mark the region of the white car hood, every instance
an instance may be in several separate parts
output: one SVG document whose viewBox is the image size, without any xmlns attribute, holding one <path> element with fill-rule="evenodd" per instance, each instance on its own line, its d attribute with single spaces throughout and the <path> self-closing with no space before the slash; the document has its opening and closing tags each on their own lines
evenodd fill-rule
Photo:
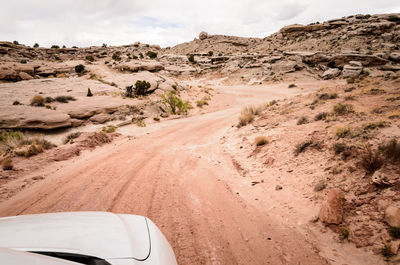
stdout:
<svg viewBox="0 0 400 265">
<path fill-rule="evenodd" d="M 70 212 L 68 213 L 57 213 L 28 215 L 0 218 L 0 247 L 9 248 L 19 250 L 41 252 L 47 251 L 58 252 L 73 253 L 98 257 L 104 259 L 133 258 L 137 260 L 144 260 L 150 255 L 150 240 L 146 218 L 141 216 L 120 214 L 116 214 L 105 212 Z"/>
</svg>

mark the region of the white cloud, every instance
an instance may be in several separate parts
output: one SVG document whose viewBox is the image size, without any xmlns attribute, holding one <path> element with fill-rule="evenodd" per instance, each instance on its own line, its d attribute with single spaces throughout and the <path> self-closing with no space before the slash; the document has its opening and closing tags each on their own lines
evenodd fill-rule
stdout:
<svg viewBox="0 0 400 265">
<path fill-rule="evenodd" d="M 400 12 L 400 2 L 396 0 L 366 0 L 361 3 L 357 1 L 339 0 L 330 2 L 318 0 L 301 1 L 293 0 L 282 0 L 278 1 L 264 0 L 205 0 L 201 1 L 179 0 L 164 1 L 160 0 L 145 1 L 141 0 L 71 0 L 67 1 L 55 0 L 14 0 L 3 3 L 0 12 L 0 35 L 3 40 L 17 40 L 28 45 L 38 42 L 42 45 L 48 46 L 54 44 L 71 46 L 75 45 L 80 46 L 99 45 L 106 43 L 113 45 L 129 44 L 138 41 L 165 46 L 171 46 L 182 42 L 191 40 L 204 30 L 212 34 L 221 34 L 243 36 L 263 37 L 278 30 L 283 26 L 295 23 L 305 24 L 359 13 L 367 14 Z"/>
</svg>

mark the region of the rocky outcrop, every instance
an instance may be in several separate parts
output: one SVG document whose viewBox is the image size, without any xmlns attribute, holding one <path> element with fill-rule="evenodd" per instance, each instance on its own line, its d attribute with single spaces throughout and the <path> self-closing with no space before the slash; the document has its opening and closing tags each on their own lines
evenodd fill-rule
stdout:
<svg viewBox="0 0 400 265">
<path fill-rule="evenodd" d="M 144 62 L 138 61 L 136 62 L 129 62 L 121 64 L 116 67 L 117 69 L 123 72 L 127 71 L 131 72 L 148 71 L 153 72 L 157 72 L 163 70 L 164 70 L 164 66 L 161 63 L 157 62 Z"/>
<path fill-rule="evenodd" d="M 400 227 L 400 207 L 392 205 L 388 207 L 387 208 L 385 211 L 385 222 L 389 225 L 393 227 Z"/>
<path fill-rule="evenodd" d="M 53 129 L 67 127 L 71 126 L 70 116 L 64 113 L 58 111 L 47 109 L 43 107 L 19 106 L 5 107 L 0 107 L 0 128 L 15 129 L 46 129 L 44 130 Z"/>
<path fill-rule="evenodd" d="M 319 219 L 323 222 L 327 224 L 339 224 L 342 222 L 343 218 L 343 210 L 344 194 L 340 189 L 334 188 L 329 191 L 323 203 L 322 203 L 319 215 Z"/>
<path fill-rule="evenodd" d="M 345 65 L 343 68 L 343 73 L 342 71 L 343 78 L 348 78 L 357 77 L 362 73 L 363 69 L 361 62 L 351 61 L 349 65 Z"/>
<path fill-rule="evenodd" d="M 203 31 L 204 32 L 202 32 L 199 34 L 199 38 L 200 40 L 204 40 L 208 38 L 208 33 Z"/>
<path fill-rule="evenodd" d="M 321 76 L 321 78 L 326 79 L 331 79 L 336 77 L 340 75 L 341 72 L 340 69 L 334 68 L 333 68 L 326 70 Z"/>
</svg>

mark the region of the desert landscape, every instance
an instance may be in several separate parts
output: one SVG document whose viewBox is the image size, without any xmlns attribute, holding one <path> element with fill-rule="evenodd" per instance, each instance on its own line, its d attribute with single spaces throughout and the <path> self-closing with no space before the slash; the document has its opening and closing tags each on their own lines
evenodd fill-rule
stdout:
<svg viewBox="0 0 400 265">
<path fill-rule="evenodd" d="M 46 48 L 36 44 L 30 46 L 11 41 L 0 41 L 0 216 L 70 211 L 105 211 L 143 215 L 154 221 L 170 242 L 179 264 L 340 264 L 357 265 L 400 264 L 400 57 L 400 13 L 371 15 L 361 14 L 305 25 L 289 25 L 264 38 L 249 38 L 201 33 L 191 41 L 168 47 L 137 42 L 121 46 L 66 47 L 58 44 Z"/>
</svg>

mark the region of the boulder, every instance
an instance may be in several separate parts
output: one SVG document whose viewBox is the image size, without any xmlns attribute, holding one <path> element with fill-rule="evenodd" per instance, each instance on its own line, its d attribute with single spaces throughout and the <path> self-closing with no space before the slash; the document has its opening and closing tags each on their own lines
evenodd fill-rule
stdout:
<svg viewBox="0 0 400 265">
<path fill-rule="evenodd" d="M 32 76 L 25 72 L 20 72 L 18 75 L 18 77 L 22 80 L 32 80 L 33 78 Z"/>
<path fill-rule="evenodd" d="M 385 211 L 385 222 L 389 225 L 393 227 L 400 227 L 400 207 L 392 205 L 388 207 L 387 207 Z"/>
<path fill-rule="evenodd" d="M 199 39 L 202 40 L 209 38 L 208 37 L 208 33 L 203 31 L 203 33 L 202 31 L 199 35 Z"/>
<path fill-rule="evenodd" d="M 337 68 L 332 68 L 327 70 L 320 76 L 324 79 L 331 79 L 337 77 L 341 72 L 341 70 Z"/>
<path fill-rule="evenodd" d="M 322 203 L 319 215 L 319 219 L 323 222 L 329 224 L 339 224 L 342 222 L 343 218 L 343 210 L 344 194 L 340 189 L 336 188 L 334 188 L 329 191 L 323 203 Z"/>
<path fill-rule="evenodd" d="M 373 183 L 380 186 L 392 186 L 396 184 L 396 183 L 400 181 L 400 172 L 397 171 L 395 167 L 389 166 L 385 166 L 379 169 L 380 170 L 375 171 L 371 178 L 372 182 Z"/>
<path fill-rule="evenodd" d="M 395 255 L 397 255 L 399 250 L 400 244 L 400 240 L 395 240 L 391 242 L 391 252 Z"/>
<path fill-rule="evenodd" d="M 389 59 L 392 61 L 400 63 L 400 53 L 392 53 L 389 55 Z"/>
<path fill-rule="evenodd" d="M 38 107 L 24 106 L 17 105 L 15 106 L 6 106 L 0 107 L 0 128 L 9 129 L 51 129 L 67 127 L 71 126 L 70 116 L 64 113 L 42 107 Z"/>
<path fill-rule="evenodd" d="M 342 74 L 343 78 L 356 77 L 360 75 L 362 73 L 363 67 L 351 65 L 346 65 L 343 67 L 343 71 Z"/>
<path fill-rule="evenodd" d="M 90 118 L 89 120 L 95 123 L 102 124 L 112 119 L 112 117 L 108 114 L 104 113 L 100 113 L 100 114 L 95 115 Z"/>
<path fill-rule="evenodd" d="M 12 81 L 16 81 L 16 80 L 18 77 L 18 73 L 12 69 L 11 69 L 7 67 L 1 67 L 0 70 L 0 80 Z"/>
<path fill-rule="evenodd" d="M 367 55 L 352 53 L 344 53 L 333 56 L 328 63 L 336 67 L 340 68 L 352 61 L 355 61 L 360 62 L 364 66 L 377 66 L 384 65 L 388 63 L 388 60 L 385 59 L 374 55 Z"/>
</svg>

